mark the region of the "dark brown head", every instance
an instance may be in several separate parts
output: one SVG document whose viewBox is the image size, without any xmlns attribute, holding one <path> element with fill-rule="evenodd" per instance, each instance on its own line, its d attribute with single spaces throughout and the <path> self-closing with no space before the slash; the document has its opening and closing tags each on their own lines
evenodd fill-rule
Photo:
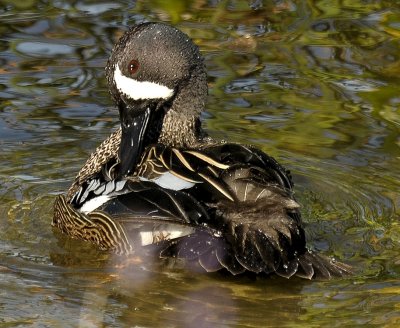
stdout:
<svg viewBox="0 0 400 328">
<path fill-rule="evenodd" d="M 207 91 L 206 75 L 203 60 L 197 47 L 186 34 L 171 26 L 160 23 L 144 23 L 135 26 L 128 30 L 120 39 L 115 46 L 106 66 L 106 75 L 110 92 L 119 109 L 122 131 L 122 139 L 119 153 L 121 162 L 120 175 L 127 175 L 133 170 L 139 159 L 144 146 L 143 142 L 147 135 L 161 134 L 163 121 L 166 116 L 174 116 L 174 120 L 168 119 L 168 129 L 175 129 L 170 123 L 176 121 L 176 129 L 179 130 L 184 123 L 198 118 L 200 113 L 204 108 Z"/>
</svg>

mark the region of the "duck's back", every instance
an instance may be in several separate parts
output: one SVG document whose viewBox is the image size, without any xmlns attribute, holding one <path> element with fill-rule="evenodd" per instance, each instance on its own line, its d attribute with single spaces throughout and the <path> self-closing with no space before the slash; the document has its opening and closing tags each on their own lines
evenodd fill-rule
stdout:
<svg viewBox="0 0 400 328">
<path fill-rule="evenodd" d="M 305 278 L 339 276 L 348 272 L 348 267 L 310 252 L 305 248 L 305 237 L 300 217 L 299 206 L 293 196 L 292 181 L 289 173 L 271 157 L 256 149 L 238 144 L 222 143 L 200 145 L 194 149 L 183 149 L 157 144 L 147 148 L 135 174 L 128 178 L 118 181 L 112 180 L 112 169 L 118 158 L 113 158 L 101 165 L 101 169 L 83 182 L 67 206 L 71 207 L 90 222 L 110 232 L 90 239 L 102 247 L 122 253 L 129 253 L 144 247 L 156 248 L 161 255 L 181 258 L 198 263 L 207 271 L 215 271 L 224 268 L 234 274 L 246 271 L 273 273 L 288 277 L 296 274 Z M 109 197 L 93 210 L 88 206 L 100 195 Z M 111 240 L 100 240 L 104 236 L 112 236 Z"/>
<path fill-rule="evenodd" d="M 202 259 L 201 264 L 208 270 L 224 267 L 233 273 L 247 271 L 271 273 L 275 272 L 287 278 L 295 274 L 306 278 L 340 276 L 348 272 L 349 267 L 310 252 L 306 248 L 305 236 L 300 217 L 299 206 L 293 195 L 293 185 L 290 173 L 273 158 L 253 147 L 229 143 L 202 145 L 194 149 L 177 149 L 158 145 L 150 148 L 141 167 L 139 174 L 155 181 L 166 172 L 194 184 L 191 188 L 181 189 L 180 192 L 190 195 L 205 209 L 209 217 L 202 217 L 196 224 L 200 223 L 204 227 L 211 228 L 209 241 L 202 230 L 201 237 L 192 236 L 173 243 L 171 254 L 183 252 L 179 248 L 193 249 L 193 245 L 199 245 L 197 252 L 208 248 L 203 245 L 214 245 Z M 172 183 L 169 188 L 173 188 Z"/>
</svg>

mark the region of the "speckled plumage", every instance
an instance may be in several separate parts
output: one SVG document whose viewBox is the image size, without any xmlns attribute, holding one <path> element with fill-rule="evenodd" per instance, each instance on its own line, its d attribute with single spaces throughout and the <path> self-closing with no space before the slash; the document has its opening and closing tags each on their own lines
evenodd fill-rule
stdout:
<svg viewBox="0 0 400 328">
<path fill-rule="evenodd" d="M 89 157 L 75 178 L 73 183 L 67 192 L 66 198 L 68 202 L 86 180 L 98 173 L 102 169 L 103 165 L 113 159 L 118 160 L 118 154 L 119 146 L 121 139 L 121 129 L 118 129 L 102 142 L 96 149 Z"/>
</svg>

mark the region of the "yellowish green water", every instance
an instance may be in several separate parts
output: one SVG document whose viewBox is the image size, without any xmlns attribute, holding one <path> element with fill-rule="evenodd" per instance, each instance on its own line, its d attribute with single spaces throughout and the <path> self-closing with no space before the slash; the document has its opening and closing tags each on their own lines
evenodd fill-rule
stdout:
<svg viewBox="0 0 400 328">
<path fill-rule="evenodd" d="M 0 0 L 0 327 L 372 327 L 400 327 L 400 5 L 398 1 L 122 1 Z M 201 48 L 209 73 L 210 92 L 207 111 L 203 116 L 204 126 L 212 136 L 255 145 L 274 156 L 293 171 L 297 197 L 301 203 L 310 247 L 355 266 L 357 273 L 349 279 L 313 282 L 272 277 L 238 277 L 194 272 L 169 264 L 135 260 L 125 263 L 96 250 L 90 245 L 60 236 L 50 228 L 54 196 L 65 191 L 91 151 L 118 125 L 118 117 L 106 88 L 103 69 L 112 45 L 128 25 L 145 20 L 169 22 L 189 34 Z"/>
</svg>

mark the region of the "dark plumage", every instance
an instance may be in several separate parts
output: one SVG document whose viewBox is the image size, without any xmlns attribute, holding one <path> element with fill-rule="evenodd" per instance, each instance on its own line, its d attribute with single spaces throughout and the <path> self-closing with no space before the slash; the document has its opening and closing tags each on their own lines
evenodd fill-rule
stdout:
<svg viewBox="0 0 400 328">
<path fill-rule="evenodd" d="M 273 273 L 286 277 L 296 275 L 306 278 L 341 276 L 351 273 L 348 266 L 307 250 L 298 204 L 293 197 L 293 184 L 289 172 L 268 155 L 252 147 L 212 140 L 201 129 L 199 114 L 204 109 L 207 90 L 205 67 L 198 49 L 186 35 L 171 26 L 158 23 L 146 23 L 135 26 L 125 33 L 115 46 L 105 70 L 110 92 L 120 112 L 121 128 L 104 141 L 89 158 L 77 176 L 66 196 L 59 196 L 56 201 L 53 224 L 69 235 L 95 243 L 102 249 L 108 249 L 120 254 L 130 254 L 141 248 L 156 248 L 160 255 L 175 257 L 198 262 L 206 271 L 216 271 L 224 268 L 236 275 L 245 271 Z"/>
</svg>

